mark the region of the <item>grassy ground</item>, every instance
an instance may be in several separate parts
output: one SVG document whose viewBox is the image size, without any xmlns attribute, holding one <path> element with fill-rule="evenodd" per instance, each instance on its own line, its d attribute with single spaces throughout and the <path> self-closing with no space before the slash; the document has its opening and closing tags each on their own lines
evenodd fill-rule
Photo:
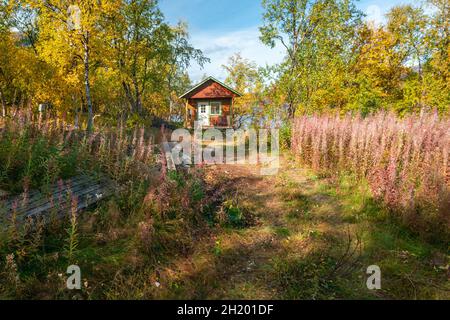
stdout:
<svg viewBox="0 0 450 320">
<path fill-rule="evenodd" d="M 404 229 L 373 201 L 366 187 L 348 177 L 337 180 L 317 176 L 302 168 L 286 155 L 283 159 L 279 175 L 263 177 L 256 166 L 228 166 L 210 167 L 184 175 L 170 173 L 165 183 L 154 182 L 157 188 L 149 188 L 149 184 L 135 185 L 123 194 L 111 199 L 92 212 L 84 214 L 77 223 L 76 246 L 73 256 L 67 256 L 68 224 L 51 226 L 37 240 L 29 236 L 17 239 L 12 247 L 10 239 L 0 239 L 5 254 L 10 247 L 20 248 L 1 267 L 0 298 L 50 299 L 332 299 L 449 299 L 448 248 L 441 244 L 430 245 Z M 66 267 L 70 264 L 78 264 L 82 269 L 83 287 L 82 291 L 68 291 L 65 287 Z M 369 291 L 366 286 L 366 268 L 371 265 L 378 265 L 382 272 L 382 291 Z"/>
<path fill-rule="evenodd" d="M 223 167 L 210 169 L 210 176 L 233 182 L 225 203 L 225 212 L 251 217 L 245 226 L 229 226 L 217 230 L 212 238 L 203 240 L 197 243 L 192 253 L 160 268 L 162 286 L 158 289 L 160 298 L 215 299 L 357 299 L 448 299 L 450 289 L 448 279 L 448 256 L 444 247 L 426 244 L 388 218 L 387 214 L 374 203 L 364 186 L 357 185 L 348 178 L 337 182 L 318 177 L 308 171 L 299 169 L 297 163 L 284 159 L 281 171 L 277 176 L 261 177 L 255 168 L 245 167 Z M 366 284 L 366 269 L 371 265 L 378 265 L 382 271 L 382 291 L 368 291 Z"/>
</svg>

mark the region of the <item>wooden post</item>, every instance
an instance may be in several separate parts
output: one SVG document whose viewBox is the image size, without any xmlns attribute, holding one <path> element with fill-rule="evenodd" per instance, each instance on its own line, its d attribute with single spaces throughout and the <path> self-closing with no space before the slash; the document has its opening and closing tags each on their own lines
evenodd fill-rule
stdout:
<svg viewBox="0 0 450 320">
<path fill-rule="evenodd" d="M 231 120 L 229 126 L 233 128 L 234 120 L 234 97 L 232 97 L 231 102 L 231 107 L 230 105 L 231 113 Z"/>
<path fill-rule="evenodd" d="M 189 121 L 190 120 L 189 117 L 188 108 L 189 110 L 189 101 L 190 100 L 186 99 L 185 112 L 185 125 L 186 129 L 190 124 Z"/>
</svg>

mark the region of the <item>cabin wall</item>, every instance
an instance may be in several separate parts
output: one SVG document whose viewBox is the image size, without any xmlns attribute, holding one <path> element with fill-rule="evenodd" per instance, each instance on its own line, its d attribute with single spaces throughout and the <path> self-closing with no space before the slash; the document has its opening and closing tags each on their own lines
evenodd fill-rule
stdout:
<svg viewBox="0 0 450 320">
<path fill-rule="evenodd" d="M 222 108 L 222 116 L 216 115 L 211 115 L 210 118 L 211 126 L 225 127 L 228 126 L 227 117 L 232 115 L 232 98 L 202 98 L 200 99 L 188 99 L 188 107 L 191 111 L 191 116 L 188 120 L 190 127 L 194 127 L 194 123 L 197 119 L 197 106 L 198 102 L 211 101 L 217 101 L 221 102 Z"/>
<path fill-rule="evenodd" d="M 211 79 L 184 96 L 187 98 L 187 125 L 192 128 L 198 116 L 197 106 L 198 102 L 210 101 L 220 101 L 222 106 L 222 115 L 214 115 L 210 116 L 210 125 L 213 127 L 227 127 L 232 126 L 233 121 L 232 116 L 233 116 L 232 103 L 233 99 L 239 95 L 233 92 L 224 86 Z"/>
</svg>

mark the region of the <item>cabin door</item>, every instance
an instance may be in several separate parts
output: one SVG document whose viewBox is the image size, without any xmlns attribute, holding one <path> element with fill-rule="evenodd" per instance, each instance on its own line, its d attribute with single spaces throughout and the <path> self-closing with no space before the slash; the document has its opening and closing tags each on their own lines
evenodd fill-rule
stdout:
<svg viewBox="0 0 450 320">
<path fill-rule="evenodd" d="M 209 103 L 205 102 L 202 102 L 198 103 L 198 120 L 201 126 L 210 126 L 210 107 Z"/>
</svg>

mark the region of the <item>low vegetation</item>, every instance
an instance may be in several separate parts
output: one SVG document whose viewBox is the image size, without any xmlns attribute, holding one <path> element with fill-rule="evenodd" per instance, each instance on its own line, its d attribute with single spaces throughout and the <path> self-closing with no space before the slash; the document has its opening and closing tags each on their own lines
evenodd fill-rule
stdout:
<svg viewBox="0 0 450 320">
<path fill-rule="evenodd" d="M 403 226 L 389 210 L 373 197 L 370 186 L 354 176 L 340 175 L 338 178 L 317 173 L 310 169 L 298 173 L 298 164 L 294 159 L 288 170 L 280 175 L 279 186 L 281 194 L 286 204 L 286 230 L 280 235 L 285 241 L 284 255 L 279 255 L 273 261 L 273 271 L 277 281 L 283 289 L 282 297 L 290 299 L 447 299 L 449 290 L 447 278 L 448 262 L 446 243 L 432 243 L 425 241 L 409 228 Z M 372 265 L 378 265 L 382 271 L 382 290 L 368 291 L 366 285 L 366 269 Z"/>
<path fill-rule="evenodd" d="M 388 205 L 374 194 L 371 182 L 357 170 L 352 171 L 332 165 L 330 153 L 327 163 L 324 156 L 310 156 L 328 170 L 305 170 L 285 152 L 279 174 L 263 178 L 248 166 L 198 167 L 177 171 L 144 171 L 157 165 L 157 149 L 146 143 L 145 130 L 119 130 L 120 134 L 106 133 L 91 134 L 67 129 L 65 124 L 54 119 L 38 120 L 28 113 L 3 124 L 0 144 L 7 153 L 2 153 L 5 174 L 1 187 L 16 193 L 38 186 L 45 191 L 46 184 L 82 173 L 107 175 L 120 187 L 115 194 L 87 212 L 78 213 L 73 198 L 64 218 L 18 224 L 12 219 L 4 224 L 0 236 L 0 298 L 5 299 L 143 299 L 171 298 L 202 299 L 210 298 L 293 299 L 391 298 L 444 299 L 448 297 L 448 260 L 444 239 L 435 234 L 432 243 L 420 235 L 428 233 L 410 224 L 405 228 Z M 365 269 L 375 263 L 383 269 L 383 288 L 379 291 L 367 291 Z M 82 269 L 82 290 L 71 291 L 66 288 L 66 268 L 74 263 Z M 313 119 L 299 119 L 297 125 L 312 126 L 318 130 L 326 123 L 349 120 L 329 117 L 327 121 L 318 117 Z M 355 129 L 342 125 L 342 132 L 332 130 L 339 138 L 343 132 L 352 133 Z M 379 116 L 366 121 L 377 123 L 390 117 Z M 396 119 L 389 128 L 393 130 L 403 122 Z M 55 161 L 50 171 L 41 162 Z M 36 143 L 30 145 L 23 143 L 23 136 Z M 31 173 L 44 172 L 43 178 Z M 312 144 L 302 146 L 312 151 Z M 436 120 L 434 128 L 439 128 L 440 121 Z M 299 147 L 293 138 L 294 151 Z M 362 155 L 356 146 L 355 156 Z M 322 133 L 311 130 L 320 138 Z M 304 141 L 311 141 L 307 134 Z M 396 207 L 396 215 L 402 207 Z"/>
<path fill-rule="evenodd" d="M 66 179 L 82 174 L 104 174 L 120 184 L 144 175 L 155 162 L 154 153 L 155 137 L 146 133 L 144 129 L 138 128 L 128 131 L 123 125 L 112 129 L 100 128 L 90 135 L 57 117 L 45 116 L 35 114 L 29 109 L 25 109 L 12 116 L 2 120 L 0 130 L 0 188 L 13 194 L 44 187 L 57 183 L 59 179 Z"/>
<path fill-rule="evenodd" d="M 410 226 L 413 231 L 444 242 L 449 239 L 450 222 L 448 212 L 450 211 L 449 166 L 450 137 L 449 132 L 450 122 L 448 118 L 439 118 L 437 114 L 427 113 L 400 118 L 388 113 L 380 113 L 363 118 L 348 116 L 344 117 L 329 115 L 299 117 L 294 123 L 292 142 L 293 152 L 301 162 L 317 171 L 337 178 L 343 174 L 350 174 L 361 180 L 367 182 L 375 199 L 381 202 L 401 220 Z"/>
<path fill-rule="evenodd" d="M 158 265 L 189 253 L 196 242 L 208 236 L 215 225 L 243 227 L 250 223 L 232 202 L 226 202 L 222 193 L 227 191 L 225 185 L 207 184 L 204 170 L 195 168 L 189 171 L 169 172 L 158 163 L 159 148 L 154 145 L 155 136 L 147 136 L 145 129 L 128 130 L 120 126 L 114 132 L 105 128 L 98 132 L 89 133 L 73 128 L 57 118 L 40 119 L 28 111 L 2 122 L 0 137 L 2 174 L 0 187 L 12 196 L 20 193 L 25 202 L 30 191 L 39 188 L 45 196 L 49 186 L 60 181 L 82 174 L 107 176 L 117 187 L 116 193 L 89 212 L 77 213 L 77 198 L 72 198 L 63 218 L 50 217 L 18 223 L 13 214 L 7 221 L 2 207 L 2 222 L 0 230 L 0 253 L 3 258 L 0 262 L 0 298 L 46 299 L 51 298 L 65 299 L 80 298 L 143 298 L 131 287 L 149 285 L 153 287 L 160 281 L 156 275 L 154 282 L 143 281 L 141 277 L 157 270 Z M 82 266 L 85 281 L 83 290 L 74 295 L 65 289 L 66 268 L 72 263 Z M 68 188 L 67 196 L 72 197 Z"/>
</svg>

